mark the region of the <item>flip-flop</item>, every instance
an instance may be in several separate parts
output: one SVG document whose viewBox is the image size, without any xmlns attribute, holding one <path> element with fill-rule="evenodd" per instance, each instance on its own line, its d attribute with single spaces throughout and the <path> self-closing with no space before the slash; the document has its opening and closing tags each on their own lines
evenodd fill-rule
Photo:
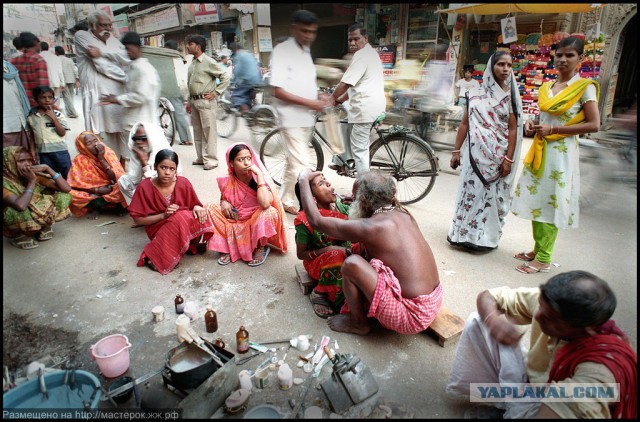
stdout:
<svg viewBox="0 0 640 422">
<path fill-rule="evenodd" d="M 221 255 L 217 261 L 217 263 L 220 265 L 228 265 L 231 261 L 231 259 L 230 254 L 223 254 L 222 257 Z"/>
<path fill-rule="evenodd" d="M 23 236 L 21 236 L 10 240 L 11 245 L 12 245 L 20 249 L 27 250 L 34 249 L 38 247 L 39 245 L 35 239 L 29 237 Z"/>
<path fill-rule="evenodd" d="M 44 241 L 52 239 L 54 234 L 53 230 L 50 228 L 45 231 L 42 231 L 38 233 L 37 238 L 40 241 Z"/>
<path fill-rule="evenodd" d="M 331 316 L 335 315 L 332 309 L 331 310 L 331 305 L 328 299 L 324 295 L 316 293 L 312 291 L 310 295 L 309 294 L 309 299 L 312 305 L 312 309 L 317 316 L 321 318 L 326 319 Z M 331 312 L 325 314 L 321 313 L 316 310 L 316 305 L 323 306 L 329 309 Z"/>
<path fill-rule="evenodd" d="M 521 265 L 514 268 L 521 273 L 527 274 L 544 273 L 548 273 L 550 269 L 550 265 L 549 267 L 545 267 L 539 268 L 534 267 L 527 262 L 526 262 Z M 543 265 L 545 264 L 538 262 L 540 261 L 535 261 Z"/>
<path fill-rule="evenodd" d="M 535 254 L 534 252 L 534 257 L 532 258 L 527 254 L 529 253 L 522 251 L 524 252 L 520 252 L 514 255 L 514 258 L 522 261 L 529 262 L 534 260 L 535 258 Z"/>
<path fill-rule="evenodd" d="M 267 246 L 263 248 L 263 257 L 261 261 L 255 262 L 253 262 L 257 260 L 253 260 L 247 263 L 249 266 L 253 267 L 261 265 L 264 263 L 270 251 L 270 247 L 268 246 Z"/>
</svg>

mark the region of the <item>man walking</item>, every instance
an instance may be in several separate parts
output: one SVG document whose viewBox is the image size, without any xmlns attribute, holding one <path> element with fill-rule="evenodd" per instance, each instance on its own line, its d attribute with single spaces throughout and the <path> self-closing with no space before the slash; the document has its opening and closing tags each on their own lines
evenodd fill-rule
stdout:
<svg viewBox="0 0 640 422">
<path fill-rule="evenodd" d="M 86 130 L 100 134 L 104 141 L 120 158 L 121 164 L 125 167 L 125 159 L 129 157 L 130 153 L 122 131 L 122 106 L 118 104 L 100 104 L 100 97 L 104 95 L 119 95 L 123 93 L 127 76 L 124 71 L 124 67 L 129 61 L 125 48 L 112 34 L 112 21 L 110 16 L 102 11 L 95 11 L 88 16 L 89 31 L 79 30 L 75 33 L 74 38 L 79 76 L 83 101 L 83 111 Z"/>
<path fill-rule="evenodd" d="M 122 37 L 121 42 L 124 46 L 131 61 L 126 68 L 127 78 L 124 93 L 119 95 L 106 95 L 101 98 L 102 102 L 112 104 L 119 104 L 124 107 L 123 126 L 124 134 L 129 133 L 135 123 L 144 122 L 160 125 L 160 121 L 157 113 L 161 88 L 159 75 L 157 71 L 146 58 L 142 57 L 142 43 L 139 35 L 134 32 L 128 32 Z"/>
<path fill-rule="evenodd" d="M 77 118 L 78 114 L 73 103 L 73 94 L 76 87 L 79 86 L 78 71 L 72 59 L 65 56 L 64 48 L 60 46 L 55 46 L 55 52 L 61 61 L 64 80 L 64 88 L 62 95 L 67 113 L 68 118 Z"/>
<path fill-rule="evenodd" d="M 280 193 L 284 209 L 288 213 L 297 215 L 298 211 L 296 206 L 295 185 L 298 173 L 310 163 L 310 152 L 308 146 L 314 121 L 314 117 L 310 110 L 320 111 L 331 104 L 327 97 L 319 98 L 316 77 L 316 69 L 310 53 L 310 47 L 317 35 L 318 24 L 316 15 L 306 10 L 297 10 L 292 14 L 291 23 L 292 37 L 276 46 L 271 54 L 271 84 L 274 88 L 275 106 L 278 113 L 280 128 L 288 151 L 287 161 Z"/>
<path fill-rule="evenodd" d="M 65 82 L 64 81 L 64 76 L 62 67 L 62 63 L 59 57 L 51 51 L 49 49 L 49 44 L 45 42 L 40 43 L 41 50 L 40 54 L 47 64 L 47 68 L 49 81 L 49 86 L 54 90 L 54 95 L 58 101 L 56 105 L 59 107 L 64 103 L 60 100 L 62 96 L 61 94 L 64 89 Z"/>
<path fill-rule="evenodd" d="M 335 104 L 349 100 L 348 114 L 349 132 L 348 141 L 345 146 L 345 152 L 342 157 L 345 162 L 352 158 L 355 162 L 355 169 L 359 175 L 369 169 L 369 138 L 372 122 L 385 111 L 386 101 L 384 91 L 384 83 L 382 63 L 377 52 L 369 45 L 367 31 L 361 24 L 357 23 L 348 28 L 348 42 L 349 50 L 353 55 L 352 61 L 332 95 Z M 346 170 L 333 165 L 332 169 L 344 172 Z"/>
<path fill-rule="evenodd" d="M 188 70 L 188 85 L 190 97 L 190 101 L 187 107 L 187 112 L 191 113 L 194 136 L 194 140 L 197 157 L 192 165 L 203 165 L 205 170 L 212 170 L 218 166 L 217 149 L 217 134 L 216 121 L 217 115 L 216 111 L 217 107 L 215 99 L 223 94 L 229 83 L 230 76 L 220 64 L 204 53 L 206 49 L 206 39 L 199 35 L 189 35 L 187 39 L 187 52 L 194 56 Z M 216 77 L 220 82 L 216 86 Z"/>
<path fill-rule="evenodd" d="M 17 70 L 29 100 L 30 107 L 38 106 L 36 101 L 31 94 L 33 89 L 38 86 L 49 86 L 49 79 L 47 69 L 47 65 L 44 59 L 39 55 L 40 47 L 40 43 L 37 37 L 33 33 L 27 32 L 20 33 L 20 44 L 23 48 L 23 54 L 10 60 Z"/>
</svg>

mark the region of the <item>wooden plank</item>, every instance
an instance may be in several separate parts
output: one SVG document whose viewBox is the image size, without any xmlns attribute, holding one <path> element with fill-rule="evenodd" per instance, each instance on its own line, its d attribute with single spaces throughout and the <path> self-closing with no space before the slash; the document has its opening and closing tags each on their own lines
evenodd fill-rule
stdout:
<svg viewBox="0 0 640 422">
<path fill-rule="evenodd" d="M 456 315 L 443 306 L 435 319 L 426 331 L 429 333 L 434 334 L 438 339 L 439 344 L 443 347 L 459 337 L 464 327 L 465 321 L 460 317 Z"/>
<path fill-rule="evenodd" d="M 308 274 L 304 267 L 301 263 L 295 264 L 296 277 L 302 291 L 304 295 L 309 295 L 317 283 L 317 281 L 311 278 Z"/>
</svg>

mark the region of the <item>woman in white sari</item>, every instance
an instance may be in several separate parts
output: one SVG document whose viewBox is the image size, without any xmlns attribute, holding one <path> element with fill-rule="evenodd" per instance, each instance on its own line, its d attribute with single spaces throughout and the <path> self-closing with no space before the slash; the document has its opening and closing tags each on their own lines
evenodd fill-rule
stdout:
<svg viewBox="0 0 640 422">
<path fill-rule="evenodd" d="M 452 224 L 446 239 L 453 245 L 476 251 L 487 251 L 496 248 L 502 234 L 502 230 L 512 197 L 512 190 L 522 139 L 522 105 L 515 78 L 512 71 L 512 59 L 509 53 L 504 51 L 497 51 L 490 59 L 484 72 L 482 85 L 478 88 L 473 88 L 468 94 L 468 106 L 457 134 L 455 145 L 450 164 L 454 169 L 461 165 L 460 181 Z"/>
</svg>

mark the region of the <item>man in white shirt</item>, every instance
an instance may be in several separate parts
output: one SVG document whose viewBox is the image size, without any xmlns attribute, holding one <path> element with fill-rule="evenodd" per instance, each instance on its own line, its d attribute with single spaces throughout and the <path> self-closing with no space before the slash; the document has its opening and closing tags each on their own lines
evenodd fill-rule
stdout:
<svg viewBox="0 0 640 422">
<path fill-rule="evenodd" d="M 349 142 L 345 144 L 346 151 L 343 157 L 349 159 L 353 157 L 357 173 L 361 174 L 369 169 L 369 136 L 372 124 L 378 116 L 384 112 L 386 104 L 382 63 L 377 52 L 369 45 L 367 31 L 361 24 L 357 23 L 348 28 L 348 41 L 349 49 L 353 56 L 352 61 L 332 95 L 334 102 L 341 103 L 348 98 L 349 102 L 348 114 L 349 132 Z"/>
<path fill-rule="evenodd" d="M 297 216 L 298 210 L 295 204 L 296 198 L 294 189 L 298 174 L 304 168 L 309 166 L 310 154 L 308 146 L 315 117 L 310 110 L 320 111 L 331 103 L 327 98 L 319 98 L 316 77 L 316 69 L 310 54 L 310 47 L 317 35 L 317 18 L 315 14 L 306 10 L 298 10 L 292 14 L 291 23 L 292 37 L 276 46 L 271 54 L 271 77 L 270 82 L 274 89 L 274 104 L 278 112 L 279 124 L 289 152 L 280 193 L 284 211 Z"/>
<path fill-rule="evenodd" d="M 73 95 L 75 87 L 79 86 L 77 68 L 71 58 L 65 56 L 64 48 L 60 46 L 55 46 L 55 53 L 60 59 L 62 66 L 64 81 L 64 92 L 63 90 L 62 95 L 67 113 L 68 118 L 77 118 L 78 114 L 73 103 Z"/>
<path fill-rule="evenodd" d="M 454 88 L 456 95 L 457 105 L 462 107 L 466 107 L 466 103 L 465 94 L 469 92 L 473 88 L 477 88 L 481 86 L 476 80 L 472 79 L 473 66 L 464 66 L 464 78 L 458 80 L 455 84 Z"/>
<path fill-rule="evenodd" d="M 148 122 L 160 125 L 158 110 L 161 87 L 159 75 L 157 71 L 146 58 L 142 57 L 142 44 L 140 36 L 136 33 L 129 31 L 122 37 L 121 42 L 124 46 L 131 61 L 126 68 L 127 78 L 125 86 L 125 92 L 119 95 L 106 95 L 101 98 L 102 102 L 124 106 L 123 129 L 127 134 L 131 130 L 134 124 L 139 121 Z"/>
<path fill-rule="evenodd" d="M 58 101 L 55 105 L 62 106 L 63 102 L 59 101 L 61 97 L 61 93 L 65 90 L 64 76 L 62 67 L 62 63 L 59 57 L 49 50 L 49 44 L 45 42 L 40 42 L 41 50 L 40 54 L 47 64 L 47 68 L 49 81 L 49 86 L 54 90 L 54 94 Z"/>
</svg>

